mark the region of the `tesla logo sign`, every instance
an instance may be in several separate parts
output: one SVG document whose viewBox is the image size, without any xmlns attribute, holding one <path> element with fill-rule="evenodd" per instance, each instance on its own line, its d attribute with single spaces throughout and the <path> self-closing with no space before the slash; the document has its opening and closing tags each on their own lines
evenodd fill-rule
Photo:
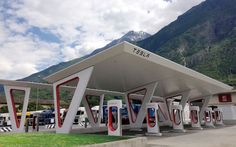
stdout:
<svg viewBox="0 0 236 147">
<path fill-rule="evenodd" d="M 143 57 L 149 58 L 150 54 L 142 50 L 135 48 L 133 49 L 133 53 L 134 53 Z"/>
<path fill-rule="evenodd" d="M 220 94 L 218 95 L 219 101 L 220 102 L 232 102 L 231 94 Z"/>
</svg>

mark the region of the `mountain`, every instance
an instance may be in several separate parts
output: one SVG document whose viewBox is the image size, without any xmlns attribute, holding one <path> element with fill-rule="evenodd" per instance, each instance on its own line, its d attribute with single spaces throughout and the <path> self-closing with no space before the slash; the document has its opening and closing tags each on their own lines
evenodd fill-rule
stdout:
<svg viewBox="0 0 236 147">
<path fill-rule="evenodd" d="M 82 60 L 97 53 L 109 48 L 110 47 L 124 41 L 133 42 L 141 41 L 142 40 L 147 38 L 151 36 L 151 35 L 145 32 L 141 31 L 137 32 L 133 31 L 129 31 L 129 32 L 125 34 L 125 35 L 118 39 L 114 40 L 102 48 L 97 49 L 95 50 L 90 54 L 83 57 L 74 59 L 67 62 L 62 62 L 56 65 L 54 65 L 48 68 L 37 73 L 35 73 L 29 76 L 22 79 L 19 80 L 21 80 L 35 82 L 47 82 L 43 80 L 43 78 L 49 76 L 49 75 L 58 71 L 71 65 L 81 61 Z"/>
<path fill-rule="evenodd" d="M 211 77 L 222 81 L 232 85 L 236 85 L 236 0 L 207 0 L 192 8 L 182 15 L 178 17 L 175 21 L 171 23 L 152 36 L 136 43 L 139 46 L 162 56 L 173 61 L 200 72 Z"/>
<path fill-rule="evenodd" d="M 21 81 L 26 81 L 37 82 L 46 83 L 46 81 L 42 79 L 60 70 L 65 68 L 82 60 L 88 57 L 88 55 L 85 56 L 80 58 L 78 58 L 74 59 L 67 62 L 62 62 L 56 65 L 51 66 L 46 69 L 39 72 L 33 74 L 29 76 L 22 79 L 18 79 Z"/>
<path fill-rule="evenodd" d="M 42 78 L 50 74 L 80 61 L 85 58 L 95 54 L 117 43 L 124 41 L 128 41 L 134 43 L 139 46 L 166 58 L 190 68 L 202 73 L 215 79 L 217 79 L 228 84 L 236 86 L 236 0 L 207 0 L 192 8 L 182 15 L 181 15 L 174 21 L 162 29 L 152 36 L 143 32 L 137 33 L 133 31 L 129 32 L 119 39 L 113 41 L 103 48 L 98 49 L 87 56 L 53 66 L 45 70 L 25 78 L 24 80 L 35 81 L 42 81 Z"/>
<path fill-rule="evenodd" d="M 137 32 L 133 31 L 129 31 L 129 32 L 125 34 L 125 35 L 118 39 L 114 40 L 108 44 L 104 47 L 99 49 L 97 49 L 90 54 L 91 55 L 93 55 L 101 51 L 109 48 L 124 41 L 130 42 L 134 43 L 142 40 L 147 38 L 151 36 L 151 35 L 145 32 L 141 31 Z"/>
</svg>

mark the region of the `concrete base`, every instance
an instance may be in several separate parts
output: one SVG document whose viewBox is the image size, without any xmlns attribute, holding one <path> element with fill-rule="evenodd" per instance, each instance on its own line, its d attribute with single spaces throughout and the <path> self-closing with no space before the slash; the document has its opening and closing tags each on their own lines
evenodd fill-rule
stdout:
<svg viewBox="0 0 236 147">
<path fill-rule="evenodd" d="M 203 130 L 203 128 L 201 127 L 192 127 L 188 129 L 192 130 Z"/>
<path fill-rule="evenodd" d="M 141 128 L 132 128 L 128 130 L 132 131 L 141 132 L 144 130 Z"/>
<path fill-rule="evenodd" d="M 206 128 L 215 128 L 215 126 L 211 125 L 205 125 Z"/>
<path fill-rule="evenodd" d="M 184 129 L 173 129 L 172 133 L 173 132 L 178 133 L 186 133 L 186 130 Z"/>
<path fill-rule="evenodd" d="M 107 126 L 105 124 L 102 124 L 98 127 L 93 127 L 93 128 L 89 125 L 87 128 L 75 126 L 75 124 L 72 128 L 71 133 L 94 133 L 103 132 L 107 131 Z M 130 125 L 122 125 L 122 130 L 131 130 L 140 132 L 140 130 L 144 131 L 142 129 L 146 128 L 148 126 L 145 124 L 143 124 L 141 128 L 137 128 L 133 129 Z"/>
<path fill-rule="evenodd" d="M 158 137 L 162 136 L 162 133 L 145 133 L 146 136 L 158 136 Z"/>
<path fill-rule="evenodd" d="M 136 138 L 124 140 L 111 142 L 99 144 L 88 145 L 82 146 L 80 147 L 146 147 L 147 145 L 147 138 L 145 137 L 140 137 Z"/>
<path fill-rule="evenodd" d="M 220 127 L 225 127 L 227 125 L 223 124 L 215 124 L 215 126 Z"/>
</svg>

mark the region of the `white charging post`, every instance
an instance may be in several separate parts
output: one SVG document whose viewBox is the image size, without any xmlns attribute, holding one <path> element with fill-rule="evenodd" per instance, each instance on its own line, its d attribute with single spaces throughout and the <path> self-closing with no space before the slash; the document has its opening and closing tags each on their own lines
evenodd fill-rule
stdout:
<svg viewBox="0 0 236 147">
<path fill-rule="evenodd" d="M 212 116 L 213 113 L 212 108 L 205 108 L 204 114 L 205 126 L 209 127 L 213 127 L 214 128 L 215 127 L 213 123 L 213 114 Z"/>
<path fill-rule="evenodd" d="M 182 109 L 182 105 L 172 105 L 171 108 L 172 120 L 173 128 L 175 132 L 186 132 L 186 131 L 183 126 L 183 120 Z"/>
<path fill-rule="evenodd" d="M 194 129 L 202 129 L 200 119 L 200 113 L 199 115 L 200 110 L 199 106 L 191 106 L 189 107 L 190 113 L 191 123 L 191 127 Z"/>
<path fill-rule="evenodd" d="M 147 126 L 147 131 L 146 135 L 157 136 L 162 136 L 162 133 L 160 133 L 160 130 L 158 122 L 159 122 L 158 111 L 158 103 L 147 103 L 146 106 L 147 116 L 146 114 Z"/>
<path fill-rule="evenodd" d="M 224 126 L 223 120 L 223 116 L 222 109 L 220 108 L 216 108 L 214 109 L 215 117 L 215 121 L 216 125 L 219 125 Z"/>
<path fill-rule="evenodd" d="M 108 103 L 108 131 L 108 135 L 113 136 L 122 136 L 121 119 L 121 115 L 122 101 L 120 100 L 109 100 Z"/>
</svg>

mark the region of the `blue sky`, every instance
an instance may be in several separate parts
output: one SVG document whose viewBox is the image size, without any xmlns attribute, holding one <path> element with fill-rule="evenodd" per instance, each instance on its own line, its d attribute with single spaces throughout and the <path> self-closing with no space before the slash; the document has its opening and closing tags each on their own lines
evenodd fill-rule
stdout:
<svg viewBox="0 0 236 147">
<path fill-rule="evenodd" d="M 57 63 L 66 61 L 86 55 L 93 51 L 94 49 L 102 47 L 112 40 L 120 37 L 125 33 L 131 30 L 138 31 L 144 31 L 153 34 L 174 20 L 180 15 L 195 5 L 198 4 L 204 0 L 145 0 L 145 4 L 143 0 L 111 0 L 107 1 L 103 0 L 88 0 L 84 1 L 80 0 L 69 0 L 65 1 L 57 0 L 0 0 L 0 79 L 17 79 L 22 78 L 46 68 Z"/>
</svg>

